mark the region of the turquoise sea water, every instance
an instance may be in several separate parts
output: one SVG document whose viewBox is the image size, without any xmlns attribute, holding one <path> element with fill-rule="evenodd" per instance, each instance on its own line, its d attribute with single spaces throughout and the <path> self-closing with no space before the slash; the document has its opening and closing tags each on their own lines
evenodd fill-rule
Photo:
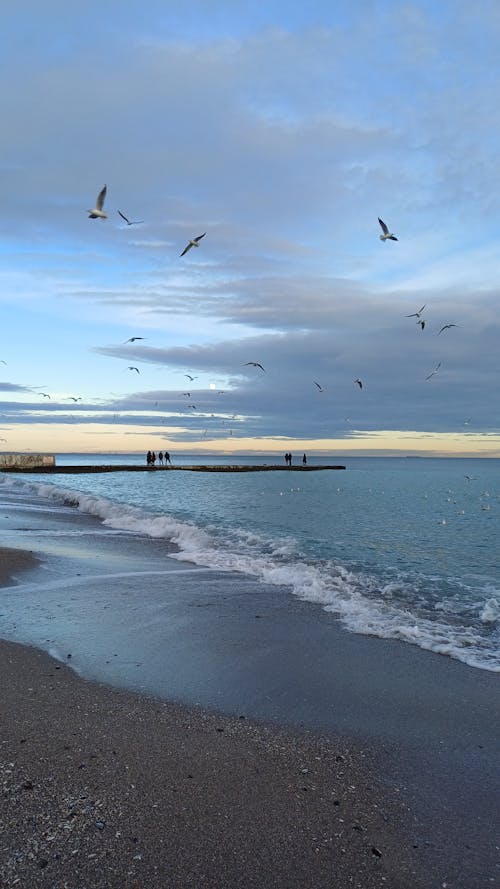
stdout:
<svg viewBox="0 0 500 889">
<path fill-rule="evenodd" d="M 500 461 L 487 459 L 309 458 L 308 464 L 343 463 L 346 471 L 245 473 L 154 472 L 24 477 L 0 476 L 0 486 L 50 497 L 54 505 L 71 503 L 84 511 L 98 516 L 105 525 L 128 532 L 170 539 L 178 549 L 175 559 L 232 571 L 288 589 L 289 593 L 326 610 L 325 619 L 339 620 L 348 631 L 397 639 L 453 657 L 477 668 L 500 671 Z M 144 463 L 143 455 L 65 455 L 57 458 L 57 464 L 98 463 Z M 277 463 L 279 458 L 173 457 L 176 463 Z"/>
</svg>

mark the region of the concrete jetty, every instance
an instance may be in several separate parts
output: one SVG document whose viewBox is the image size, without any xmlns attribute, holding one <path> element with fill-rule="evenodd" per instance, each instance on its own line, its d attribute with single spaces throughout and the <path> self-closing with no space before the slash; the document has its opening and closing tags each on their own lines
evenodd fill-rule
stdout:
<svg viewBox="0 0 500 889">
<path fill-rule="evenodd" d="M 329 470 L 345 470 L 346 466 L 329 464 L 315 465 L 303 465 L 289 466 L 278 464 L 243 465 L 239 464 L 223 465 L 212 464 L 156 466 L 123 464 L 85 465 L 67 465 L 57 466 L 53 464 L 32 465 L 23 463 L 0 464 L 0 471 L 8 473 L 23 474 L 45 474 L 49 475 L 62 474 L 81 474 L 123 472 L 165 472 L 180 471 L 203 472 L 224 472 L 228 473 L 277 471 L 288 472 L 309 472 Z"/>
</svg>

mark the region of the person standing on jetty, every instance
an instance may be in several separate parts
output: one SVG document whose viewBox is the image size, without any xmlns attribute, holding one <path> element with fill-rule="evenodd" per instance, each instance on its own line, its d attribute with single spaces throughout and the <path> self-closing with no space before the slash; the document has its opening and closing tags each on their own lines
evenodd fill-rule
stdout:
<svg viewBox="0 0 500 889">
<path fill-rule="evenodd" d="M 165 465 L 169 464 L 170 466 L 171 464 L 171 460 L 169 452 L 165 451 L 164 453 L 164 457 Z"/>
<path fill-rule="evenodd" d="M 162 465 L 163 465 L 163 456 L 164 456 L 162 451 L 160 451 L 158 455 L 159 464 Z"/>
<path fill-rule="evenodd" d="M 305 453 L 304 453 L 302 459 L 302 463 L 304 467 L 307 463 L 307 457 Z"/>
</svg>

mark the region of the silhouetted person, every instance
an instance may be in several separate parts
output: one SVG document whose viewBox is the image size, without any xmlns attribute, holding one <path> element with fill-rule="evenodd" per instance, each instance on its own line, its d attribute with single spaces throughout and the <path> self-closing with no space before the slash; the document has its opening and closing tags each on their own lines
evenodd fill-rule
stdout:
<svg viewBox="0 0 500 889">
<path fill-rule="evenodd" d="M 150 465 L 152 461 L 152 456 L 151 451 L 148 451 L 146 457 L 147 465 Z"/>
<path fill-rule="evenodd" d="M 304 452 L 302 459 L 302 464 L 305 466 L 307 463 L 307 457 L 305 453 Z"/>
<path fill-rule="evenodd" d="M 165 451 L 164 455 L 165 465 L 170 464 L 171 466 L 171 460 L 169 452 Z"/>
<path fill-rule="evenodd" d="M 162 465 L 163 465 L 163 453 L 161 450 L 158 455 L 159 464 Z"/>
</svg>

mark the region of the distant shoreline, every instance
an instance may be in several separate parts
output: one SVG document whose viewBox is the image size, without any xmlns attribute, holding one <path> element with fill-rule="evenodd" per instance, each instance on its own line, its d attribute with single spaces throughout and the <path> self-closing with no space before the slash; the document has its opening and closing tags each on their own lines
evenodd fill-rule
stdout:
<svg viewBox="0 0 500 889">
<path fill-rule="evenodd" d="M 208 465 L 199 464 L 193 465 L 154 465 L 156 466 L 123 464 L 117 465 L 106 464 L 102 465 L 76 465 L 25 467 L 14 466 L 2 467 L 1 472 L 20 474 L 82 474 L 116 472 L 136 472 L 145 471 L 149 472 L 166 471 L 224 472 L 228 473 L 274 471 L 297 471 L 301 472 L 331 470 L 346 470 L 345 465 L 302 465 L 290 466 L 276 464 L 254 465 L 243 465 L 239 464 L 225 465 L 212 464 Z"/>
</svg>

